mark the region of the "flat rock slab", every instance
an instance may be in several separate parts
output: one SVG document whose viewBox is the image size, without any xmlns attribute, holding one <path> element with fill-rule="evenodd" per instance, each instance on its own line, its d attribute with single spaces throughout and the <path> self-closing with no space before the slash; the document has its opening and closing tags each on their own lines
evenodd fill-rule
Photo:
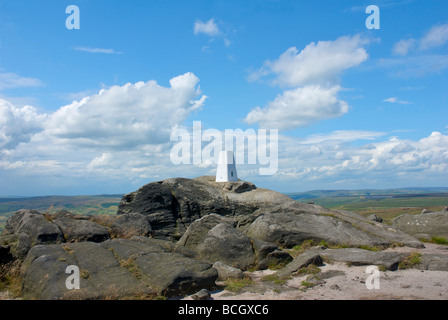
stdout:
<svg viewBox="0 0 448 320">
<path fill-rule="evenodd" d="M 88 242 L 48 245 L 37 245 L 30 250 L 23 264 L 23 279 L 22 294 L 24 298 L 29 299 L 49 300 L 58 299 L 102 299 L 126 297 L 135 298 L 148 294 L 170 296 L 182 295 L 196 292 L 201 289 L 213 288 L 218 275 L 217 271 L 208 264 L 165 249 L 169 247 L 175 250 L 175 246 L 164 246 L 161 240 L 154 242 L 147 242 L 122 239 L 114 239 L 100 243 Z M 80 289 L 69 289 L 66 285 L 67 278 L 71 275 L 65 271 L 69 265 L 78 266 L 80 273 Z"/>
<path fill-rule="evenodd" d="M 439 254 L 423 254 L 421 258 L 421 263 L 415 267 L 418 269 L 424 270 L 439 271 L 448 271 L 448 257 L 447 255 Z"/>
<path fill-rule="evenodd" d="M 309 250 L 302 254 L 298 256 L 291 262 L 281 269 L 275 273 L 280 279 L 284 279 L 289 277 L 293 273 L 297 271 L 302 268 L 306 267 L 311 264 L 317 265 L 318 266 L 323 264 L 322 256 L 320 255 L 325 251 L 319 248 L 320 249 L 313 249 Z"/>
<path fill-rule="evenodd" d="M 389 270 L 397 270 L 399 263 L 409 254 L 397 252 L 390 252 L 372 251 L 363 249 L 355 248 L 343 248 L 341 249 L 331 249 L 323 250 L 321 254 L 323 257 L 333 261 L 346 262 L 356 266 L 365 265 L 382 265 Z"/>
<path fill-rule="evenodd" d="M 434 237 L 443 237 L 448 238 L 448 211 L 442 211 L 438 212 L 434 212 L 418 214 L 414 215 L 406 214 L 401 215 L 393 220 L 393 227 L 414 236 L 425 234 L 429 236 L 429 238 Z"/>
</svg>

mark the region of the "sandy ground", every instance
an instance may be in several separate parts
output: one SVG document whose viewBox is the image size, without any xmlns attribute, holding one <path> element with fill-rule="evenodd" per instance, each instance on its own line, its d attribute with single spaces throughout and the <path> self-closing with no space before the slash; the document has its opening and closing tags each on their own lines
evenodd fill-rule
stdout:
<svg viewBox="0 0 448 320">
<path fill-rule="evenodd" d="M 275 285 L 271 283 L 259 281 L 264 276 L 275 272 L 268 270 L 249 273 L 250 277 L 257 282 L 257 285 L 245 288 L 246 292 L 236 294 L 225 290 L 212 292 L 212 299 L 217 300 L 234 300 L 238 299 L 253 300 L 373 300 L 415 300 L 419 299 L 432 300 L 448 300 L 448 271 L 425 271 L 414 269 L 391 271 L 379 271 L 379 288 L 367 289 L 366 281 L 370 283 L 369 278 L 372 274 L 366 272 L 366 266 L 348 266 L 344 263 L 333 263 L 319 267 L 324 278 L 322 283 L 310 288 L 304 289 L 302 283 L 308 276 L 296 276 L 281 285 Z M 386 251 L 414 252 L 427 253 L 448 254 L 448 247 L 431 244 L 425 244 L 426 248 L 422 249 L 409 248 L 405 247 L 390 249 Z M 184 299 L 191 299 L 190 296 Z"/>
</svg>

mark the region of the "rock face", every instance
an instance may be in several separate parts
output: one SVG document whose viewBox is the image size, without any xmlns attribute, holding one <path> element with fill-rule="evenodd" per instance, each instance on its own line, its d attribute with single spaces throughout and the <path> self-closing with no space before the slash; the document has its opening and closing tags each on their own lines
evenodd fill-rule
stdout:
<svg viewBox="0 0 448 320">
<path fill-rule="evenodd" d="M 418 238 L 444 237 L 444 238 L 448 239 L 448 213 L 445 211 L 441 211 L 437 212 L 427 212 L 419 214 L 413 215 L 405 214 L 401 215 L 394 220 L 392 226 L 395 228 L 414 236 Z"/>
<path fill-rule="evenodd" d="M 284 279 L 288 278 L 292 274 L 302 268 L 306 267 L 311 264 L 318 266 L 323 264 L 322 256 L 321 255 L 323 251 L 320 247 L 315 249 L 312 249 L 296 257 L 293 261 L 283 268 L 276 272 L 276 274 L 280 279 Z"/>
<path fill-rule="evenodd" d="M 39 245 L 32 248 L 24 262 L 25 269 L 22 293 L 24 298 L 35 299 L 63 299 L 81 297 L 85 299 L 99 299 L 142 296 L 150 294 L 156 294 L 169 296 L 193 293 L 202 288 L 212 288 L 218 276 L 217 271 L 208 264 L 165 249 L 160 242 L 145 242 L 123 239 L 113 239 L 101 243 L 85 242 L 54 245 Z M 68 265 L 76 265 L 80 270 L 80 290 L 69 290 L 66 285 L 66 281 L 69 274 L 65 273 Z"/>
<path fill-rule="evenodd" d="M 226 223 L 220 223 L 211 229 L 204 238 L 201 243 L 199 243 L 196 249 L 201 258 L 205 259 L 212 262 L 221 261 L 233 267 L 245 270 L 255 263 L 255 258 L 250 239 L 238 230 Z"/>
<path fill-rule="evenodd" d="M 224 281 L 228 279 L 238 279 L 243 278 L 244 274 L 243 274 L 242 270 L 232 267 L 220 261 L 218 261 L 213 264 L 213 268 L 217 269 L 218 275 L 218 279 L 216 280 Z"/>
<path fill-rule="evenodd" d="M 0 239 L 0 244 L 2 244 L 9 247 L 10 252 L 14 258 L 23 259 L 32 246 L 45 243 L 48 244 L 60 243 L 64 241 L 64 235 L 58 226 L 50 222 L 46 217 L 46 216 L 34 210 L 19 210 L 7 220 L 5 227 Z"/>
<path fill-rule="evenodd" d="M 194 221 L 208 215 L 213 214 L 232 219 L 236 224 L 238 230 L 250 237 L 255 238 L 279 245 L 289 247 L 300 244 L 306 239 L 325 240 L 332 243 L 356 246 L 365 245 L 374 246 L 378 245 L 387 246 L 397 243 L 419 247 L 423 246 L 418 240 L 404 233 L 350 212 L 328 210 L 316 205 L 300 203 L 283 194 L 270 190 L 257 188 L 251 183 L 240 181 L 233 183 L 215 183 L 213 177 L 200 177 L 195 179 L 176 178 L 147 184 L 138 190 L 124 196 L 119 206 L 118 214 L 135 212 L 148 216 L 153 232 L 154 237 L 163 239 L 176 240 L 180 239 Z"/>
<path fill-rule="evenodd" d="M 151 233 L 151 227 L 146 216 L 137 213 L 133 213 L 116 216 L 106 216 L 103 225 L 94 221 L 99 219 L 95 216 L 86 216 L 76 215 L 64 210 L 51 214 L 43 214 L 34 210 L 19 210 L 8 219 L 4 230 L 0 237 L 0 245 L 12 255 L 16 259 L 24 260 L 28 252 L 33 246 L 41 244 L 55 244 L 67 242 L 82 242 L 86 241 L 95 242 L 102 242 L 113 237 L 118 237 L 129 238 L 133 236 L 149 236 Z"/>
<path fill-rule="evenodd" d="M 258 189 L 251 183 L 240 181 L 233 183 L 216 183 L 212 177 L 202 177 L 194 179 L 175 178 L 147 184 L 136 191 L 124 196 L 119 205 L 118 214 L 137 212 L 148 216 L 155 236 L 163 239 L 178 240 L 183 234 L 191 223 L 204 216 L 213 213 L 223 216 L 242 216 L 251 214 L 266 202 L 273 203 L 281 203 L 282 199 L 292 199 L 276 192 L 274 196 L 270 190 Z"/>
<path fill-rule="evenodd" d="M 23 297 L 31 299 L 64 299 L 68 298 L 99 299 L 153 295 L 177 296 L 194 293 L 202 289 L 214 289 L 216 278 L 240 277 L 243 271 L 254 268 L 265 269 L 271 265 L 286 266 L 279 271 L 279 275 L 286 276 L 311 263 L 320 264 L 325 254 L 331 259 L 342 259 L 354 263 L 381 263 L 392 269 L 396 262 L 392 257 L 355 248 L 339 251 L 311 252 L 294 259 L 280 248 L 299 246 L 305 239 L 354 247 L 365 246 L 387 247 L 396 244 L 422 248 L 422 243 L 408 234 L 351 212 L 328 210 L 317 205 L 300 203 L 287 196 L 270 190 L 259 188 L 248 182 L 216 183 L 213 177 L 200 177 L 195 179 L 176 178 L 150 183 L 123 197 L 116 216 L 82 216 L 63 211 L 51 215 L 43 214 L 33 210 L 20 210 L 8 219 L 4 232 L 0 237 L 0 264 L 15 259 L 22 260 L 23 279 L 22 290 Z M 66 281 L 70 274 L 66 274 L 67 266 L 77 266 L 80 271 L 80 290 L 67 290 Z M 429 269 L 442 263 L 441 257 L 434 257 L 426 262 Z M 424 218 L 431 217 L 432 213 L 427 213 Z"/>
</svg>

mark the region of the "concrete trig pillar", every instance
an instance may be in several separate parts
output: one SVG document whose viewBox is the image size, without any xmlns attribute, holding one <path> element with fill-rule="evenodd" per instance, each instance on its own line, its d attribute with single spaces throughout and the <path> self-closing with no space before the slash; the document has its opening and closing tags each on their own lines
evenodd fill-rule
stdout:
<svg viewBox="0 0 448 320">
<path fill-rule="evenodd" d="M 233 151 L 220 151 L 219 156 L 217 169 L 216 176 L 216 182 L 225 182 L 238 181 L 238 180 Z"/>
</svg>

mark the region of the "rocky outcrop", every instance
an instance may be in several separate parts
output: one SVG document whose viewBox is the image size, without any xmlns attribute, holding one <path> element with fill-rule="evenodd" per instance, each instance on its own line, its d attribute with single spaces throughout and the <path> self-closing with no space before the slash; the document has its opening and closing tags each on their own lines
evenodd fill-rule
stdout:
<svg viewBox="0 0 448 320">
<path fill-rule="evenodd" d="M 34 210 L 19 210 L 7 220 L 4 231 L 2 233 L 0 239 L 0 244 L 8 247 L 11 254 L 15 259 L 23 259 L 31 248 L 32 246 L 40 244 L 52 244 L 64 242 L 64 235 L 58 226 L 54 224 L 44 215 Z"/>
<path fill-rule="evenodd" d="M 65 217 L 53 220 L 53 223 L 58 226 L 62 233 L 64 237 L 65 242 L 80 242 L 87 241 L 98 242 L 102 242 L 110 238 L 109 232 L 105 227 L 98 224 L 94 222 L 87 220 L 77 220 Z"/>
<path fill-rule="evenodd" d="M 215 214 L 211 214 L 193 222 L 178 242 L 178 244 L 186 247 L 198 253 L 199 257 L 211 263 L 221 261 L 233 267 L 240 269 L 246 269 L 254 264 L 255 258 L 251 242 L 249 238 L 235 228 L 235 224 L 230 220 Z"/>
<path fill-rule="evenodd" d="M 392 270 L 396 263 L 396 258 L 384 253 L 351 248 L 322 250 L 304 254 L 294 259 L 282 249 L 300 245 L 307 240 L 354 247 L 367 246 L 380 248 L 395 245 L 422 247 L 422 243 L 410 235 L 391 227 L 350 212 L 329 210 L 314 204 L 303 204 L 275 191 L 255 187 L 252 183 L 241 181 L 230 183 L 216 183 L 210 176 L 194 179 L 175 178 L 151 183 L 123 197 L 116 216 L 82 216 L 63 211 L 50 215 L 31 210 L 20 210 L 8 219 L 5 229 L 0 238 L 0 264 L 3 260 L 18 259 L 23 260 L 23 297 L 31 299 L 63 299 L 67 298 L 98 299 L 155 295 L 172 296 L 190 294 L 203 289 L 213 289 L 217 278 L 240 277 L 243 271 L 254 268 L 263 269 L 272 266 L 283 267 L 278 274 L 284 277 L 311 263 L 318 264 L 325 258 L 361 264 L 381 264 Z M 68 275 L 65 268 L 72 265 L 80 267 L 80 290 L 68 290 L 65 284 Z M 435 257 L 426 265 L 440 265 L 441 258 Z"/>
<path fill-rule="evenodd" d="M 36 245 L 43 244 L 47 245 L 52 244 L 89 241 L 90 242 L 102 242 L 113 237 L 129 238 L 133 236 L 149 236 L 151 233 L 151 227 L 146 216 L 137 213 L 133 213 L 117 216 L 104 216 L 104 217 L 76 215 L 64 210 L 51 214 L 43 214 L 37 211 L 24 209 L 18 211 L 8 219 L 4 230 L 0 237 L 0 245 L 15 259 L 23 260 L 31 248 Z"/>
<path fill-rule="evenodd" d="M 22 293 L 24 298 L 33 299 L 66 299 L 70 298 L 97 299 L 132 297 L 137 298 L 148 295 L 158 295 L 173 296 L 193 293 L 203 288 L 213 288 L 218 275 L 216 270 L 210 265 L 166 249 L 160 242 L 151 243 L 125 239 L 113 239 L 101 243 L 85 242 L 54 245 L 39 245 L 32 248 L 23 264 L 24 276 Z M 66 272 L 66 268 L 71 265 L 76 265 L 80 271 L 80 289 L 73 290 L 67 289 L 66 282 L 69 276 Z"/>
<path fill-rule="evenodd" d="M 211 229 L 207 234 L 202 241 L 196 248 L 196 250 L 201 258 L 211 262 L 222 261 L 233 267 L 245 270 L 254 265 L 255 261 L 255 258 L 250 239 L 238 230 L 226 223 L 220 223 Z"/>
<path fill-rule="evenodd" d="M 323 240 L 336 244 L 341 244 L 353 246 L 388 246 L 398 243 L 411 246 L 423 246 L 418 240 L 400 231 L 350 212 L 328 210 L 317 205 L 300 203 L 283 194 L 267 189 L 257 188 L 249 182 L 241 181 L 234 183 L 215 183 L 213 177 L 200 177 L 195 179 L 174 178 L 148 184 L 134 192 L 124 196 L 119 206 L 118 214 L 136 212 L 149 217 L 154 237 L 164 239 L 185 241 L 182 237 L 192 223 L 198 219 L 211 214 L 226 217 L 227 221 L 231 219 L 236 225 L 237 229 L 251 238 L 255 238 L 279 245 L 289 247 L 300 244 L 306 239 Z"/>
<path fill-rule="evenodd" d="M 118 214 L 137 212 L 149 217 L 155 237 L 164 239 L 177 240 L 181 237 L 191 223 L 204 216 L 213 213 L 223 216 L 234 217 L 250 215 L 265 203 L 274 204 L 279 204 L 283 201 L 292 199 L 283 194 L 275 193 L 269 190 L 256 188 L 253 184 L 243 181 L 232 183 L 216 183 L 212 177 L 201 177 L 195 179 L 175 178 L 147 184 L 136 191 L 125 195 L 119 205 Z"/>
<path fill-rule="evenodd" d="M 394 219 L 392 226 L 397 229 L 421 239 L 423 238 L 442 237 L 448 240 L 448 212 L 444 211 L 440 211 L 438 212 L 427 212 L 419 214 L 414 215 L 406 214 L 401 215 Z"/>
</svg>

